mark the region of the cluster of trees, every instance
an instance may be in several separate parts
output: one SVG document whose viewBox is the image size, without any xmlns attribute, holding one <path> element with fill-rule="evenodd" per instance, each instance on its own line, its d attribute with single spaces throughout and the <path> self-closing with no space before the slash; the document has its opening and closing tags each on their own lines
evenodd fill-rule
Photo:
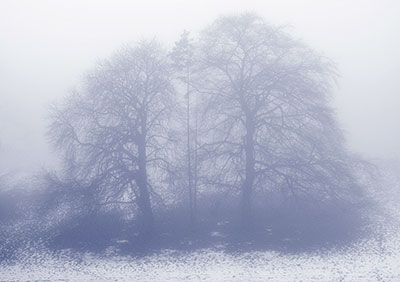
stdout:
<svg viewBox="0 0 400 282">
<path fill-rule="evenodd" d="M 329 60 L 317 54 L 302 42 L 291 37 L 283 28 L 270 25 L 252 13 L 218 18 L 194 40 L 186 31 L 169 51 L 156 41 L 143 41 L 120 49 L 115 55 L 99 64 L 86 77 L 82 84 L 61 103 L 54 106 L 51 111 L 50 140 L 63 156 L 63 170 L 48 178 L 50 185 L 71 193 L 79 189 L 79 201 L 92 213 L 107 209 L 119 209 L 125 217 L 140 221 L 142 233 L 146 236 L 153 234 L 157 211 L 183 203 L 187 208 L 190 227 L 195 228 L 202 199 L 234 199 L 243 229 L 251 229 L 257 206 L 265 206 L 276 200 L 280 205 L 292 208 L 296 203 L 317 206 L 353 201 L 358 197 L 359 187 L 354 171 L 353 160 L 345 148 L 342 134 L 335 121 L 334 113 L 329 104 L 331 89 L 336 77 L 335 69 Z"/>
</svg>

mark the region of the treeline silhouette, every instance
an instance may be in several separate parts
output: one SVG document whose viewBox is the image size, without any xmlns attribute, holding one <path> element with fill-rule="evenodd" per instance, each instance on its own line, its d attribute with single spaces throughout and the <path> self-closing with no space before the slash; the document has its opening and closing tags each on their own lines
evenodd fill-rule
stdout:
<svg viewBox="0 0 400 282">
<path fill-rule="evenodd" d="M 112 247 L 121 251 L 173 247 L 187 248 L 224 245 L 235 250 L 242 248 L 291 248 L 338 242 L 357 236 L 362 220 L 361 212 L 365 202 L 361 175 L 367 164 L 346 150 L 343 135 L 335 120 L 335 114 L 330 105 L 332 90 L 337 76 L 334 64 L 328 59 L 316 53 L 300 40 L 293 38 L 284 27 L 272 26 L 253 13 L 221 17 L 193 38 L 186 30 L 172 48 L 168 49 L 154 39 L 124 46 L 108 59 L 104 60 L 88 72 L 81 84 L 61 102 L 54 104 L 50 110 L 49 140 L 62 160 L 62 169 L 44 172 L 33 181 L 35 188 L 28 194 L 19 195 L 18 188 L 2 192 L 3 254 L 8 253 L 16 243 L 7 230 L 19 228 L 23 240 L 41 242 L 51 248 L 102 250 Z"/>
</svg>

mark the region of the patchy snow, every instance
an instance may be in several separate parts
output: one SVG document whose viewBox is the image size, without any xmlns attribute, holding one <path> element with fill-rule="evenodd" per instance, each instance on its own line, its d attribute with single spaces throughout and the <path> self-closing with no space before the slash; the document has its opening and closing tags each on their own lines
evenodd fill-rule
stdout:
<svg viewBox="0 0 400 282">
<path fill-rule="evenodd" d="M 381 205 L 378 209 L 374 219 L 373 233 L 370 239 L 364 239 L 345 247 L 327 250 L 321 250 L 310 253 L 289 254 L 272 251 L 257 251 L 241 253 L 231 253 L 226 251 L 223 245 L 217 246 L 213 249 L 205 249 L 189 252 L 170 250 L 165 250 L 160 253 L 138 258 L 117 255 L 111 247 L 102 257 L 89 253 L 82 254 L 66 250 L 54 254 L 47 251 L 39 251 L 34 247 L 20 252 L 16 263 L 0 263 L 0 281 L 138 281 L 233 281 L 351 281 L 400 281 L 400 203 L 400 179 L 390 179 L 390 175 L 384 175 L 388 185 L 382 185 L 376 189 L 383 195 L 375 193 L 376 197 L 380 199 Z M 213 236 L 220 236 L 217 232 Z"/>
<path fill-rule="evenodd" d="M 20 263 L 0 266 L 0 281 L 100 281 L 301 281 L 400 281 L 400 234 L 387 239 L 359 241 L 345 249 L 290 255 L 272 251 L 260 252 L 250 252 L 235 254 L 208 249 L 191 252 L 185 252 L 170 250 L 166 250 L 160 253 L 140 258 L 134 258 L 127 256 L 110 256 L 106 258 L 101 258 L 89 253 L 78 256 L 72 252 L 64 251 L 56 255 L 48 253 L 37 253 L 20 258 Z"/>
</svg>

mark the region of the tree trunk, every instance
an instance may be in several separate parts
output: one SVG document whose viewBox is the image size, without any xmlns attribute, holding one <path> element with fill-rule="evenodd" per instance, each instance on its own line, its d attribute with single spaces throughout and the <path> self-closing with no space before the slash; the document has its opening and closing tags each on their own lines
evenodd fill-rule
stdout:
<svg viewBox="0 0 400 282">
<path fill-rule="evenodd" d="M 139 207 L 141 214 L 141 219 L 143 226 L 143 235 L 148 236 L 152 235 L 153 231 L 153 225 L 154 221 L 152 209 L 151 205 L 149 189 L 148 190 L 147 169 L 147 160 L 146 151 L 145 134 L 142 134 L 140 142 L 138 144 L 138 162 L 139 172 L 138 177 L 136 182 L 139 189 L 138 202 Z"/>
<path fill-rule="evenodd" d="M 198 135 L 197 137 L 198 131 L 198 127 L 197 112 L 195 112 L 195 122 L 194 143 L 194 148 L 193 152 L 194 154 L 194 158 L 193 163 L 194 161 L 193 168 L 193 212 L 194 216 L 193 217 L 194 225 L 196 228 L 197 214 L 197 193 L 198 173 L 198 158 L 197 153 L 198 149 Z"/>
<path fill-rule="evenodd" d="M 242 185 L 242 221 L 243 228 L 246 230 L 252 227 L 252 205 L 251 203 L 252 199 L 252 194 L 253 186 L 255 175 L 255 170 L 254 147 L 254 129 L 253 120 L 247 116 L 246 121 L 245 151 L 245 178 Z"/>
<path fill-rule="evenodd" d="M 189 84 L 187 81 L 187 91 L 186 95 L 187 101 L 186 115 L 187 135 L 187 166 L 188 186 L 189 202 L 190 224 L 191 228 L 195 227 L 194 226 L 194 212 L 193 198 L 192 177 L 192 169 L 191 156 L 192 152 L 191 147 L 190 132 L 191 134 L 190 125 L 190 99 Z"/>
<path fill-rule="evenodd" d="M 186 72 L 186 96 L 187 100 L 186 111 L 187 138 L 187 167 L 188 185 L 189 203 L 190 225 L 191 229 L 194 230 L 196 225 L 196 190 L 195 185 L 197 184 L 193 174 L 193 169 L 197 169 L 196 162 L 192 167 L 192 154 L 196 154 L 195 150 L 192 149 L 191 134 L 191 128 L 190 124 L 191 120 L 190 103 L 190 69 L 191 68 L 187 67 Z M 196 156 L 193 156 L 195 163 L 196 161 Z M 196 178 L 196 171 L 195 173 L 194 173 Z"/>
</svg>

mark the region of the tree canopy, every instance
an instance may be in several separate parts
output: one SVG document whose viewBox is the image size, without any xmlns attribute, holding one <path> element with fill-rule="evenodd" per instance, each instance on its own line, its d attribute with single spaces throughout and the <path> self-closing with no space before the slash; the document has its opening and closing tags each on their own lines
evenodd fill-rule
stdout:
<svg viewBox="0 0 400 282">
<path fill-rule="evenodd" d="M 210 156 L 208 165 L 215 168 L 206 173 L 210 184 L 222 187 L 231 187 L 241 193 L 242 214 L 244 222 L 250 222 L 253 190 L 264 190 L 269 191 L 280 190 L 291 199 L 301 196 L 319 201 L 351 195 L 357 188 L 356 182 L 352 174 L 351 161 L 345 149 L 342 134 L 336 123 L 334 113 L 329 104 L 332 86 L 336 76 L 334 67 L 329 60 L 317 54 L 302 42 L 291 37 L 282 28 L 269 25 L 260 18 L 251 14 L 223 17 L 204 30 L 200 38 L 200 62 L 197 85 L 202 98 L 203 116 L 203 128 L 207 135 L 202 145 L 204 152 Z"/>
<path fill-rule="evenodd" d="M 63 154 L 64 168 L 63 177 L 73 186 L 86 190 L 94 207 L 128 207 L 130 217 L 139 219 L 146 235 L 153 233 L 154 207 L 163 205 L 170 199 L 173 207 L 180 185 L 187 190 L 192 226 L 202 197 L 204 207 L 209 206 L 208 197 L 216 192 L 231 196 L 237 200 L 243 227 L 250 229 L 257 204 L 267 206 L 260 196 L 278 199 L 284 210 L 286 204 L 296 202 L 315 206 L 355 200 L 359 189 L 351 154 L 346 150 L 343 136 L 329 102 L 336 76 L 336 69 L 330 60 L 318 54 L 301 41 L 293 38 L 284 28 L 271 25 L 252 13 L 219 18 L 203 31 L 195 41 L 185 32 L 169 53 L 154 41 L 144 41 L 123 48 L 109 59 L 105 60 L 89 73 L 79 88 L 52 109 L 49 134 L 53 143 Z"/>
<path fill-rule="evenodd" d="M 60 106 L 55 107 L 52 112 L 52 120 L 50 134 L 55 145 L 65 153 L 65 166 L 68 176 L 95 190 L 94 199 L 99 205 L 116 204 L 132 204 L 132 208 L 138 208 L 147 230 L 151 230 L 153 223 L 153 214 L 150 199 L 150 193 L 156 193 L 153 187 L 161 183 L 164 169 L 168 167 L 166 144 L 169 140 L 167 127 L 174 104 L 173 98 L 174 90 L 171 80 L 171 75 L 164 51 L 157 42 L 142 42 L 134 46 L 123 48 L 110 59 L 102 62 L 97 68 L 88 75 L 81 90 L 75 92 Z"/>
</svg>

